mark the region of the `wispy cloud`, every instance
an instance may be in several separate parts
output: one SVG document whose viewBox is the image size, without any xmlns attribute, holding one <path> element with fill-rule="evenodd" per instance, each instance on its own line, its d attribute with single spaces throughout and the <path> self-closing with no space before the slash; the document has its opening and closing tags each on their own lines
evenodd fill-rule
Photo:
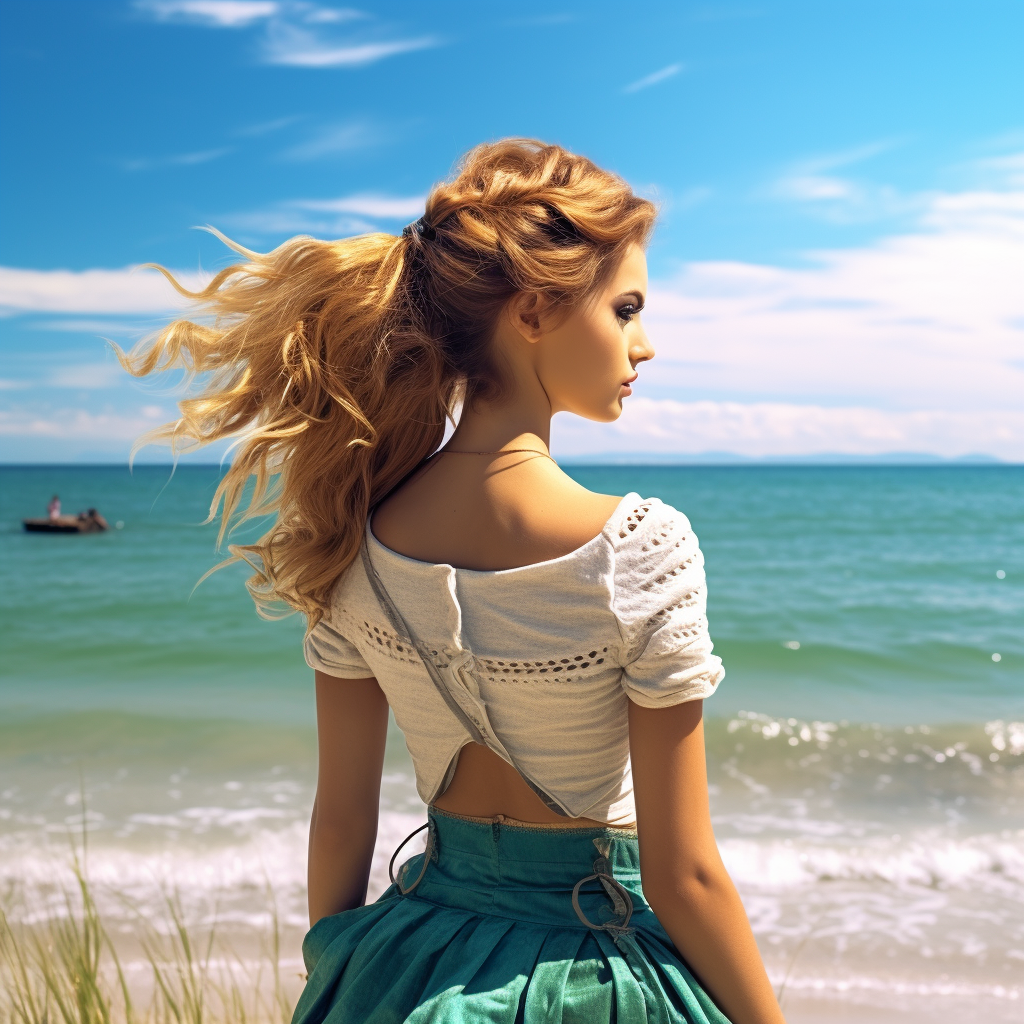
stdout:
<svg viewBox="0 0 1024 1024">
<path fill-rule="evenodd" d="M 289 161 L 303 162 L 332 157 L 370 147 L 383 141 L 385 137 L 384 132 L 378 127 L 361 121 L 322 126 L 304 141 L 286 148 L 280 155 L 282 159 Z"/>
<path fill-rule="evenodd" d="M 552 449 L 557 456 L 641 452 L 687 455 L 729 453 L 753 458 L 822 455 L 868 456 L 902 453 L 952 458 L 982 454 L 1011 461 L 1024 461 L 1024 411 L 1008 410 L 959 412 L 946 410 L 898 411 L 859 406 L 828 407 L 814 404 L 713 401 L 686 402 L 640 398 L 627 402 L 622 417 L 611 426 L 560 416 L 553 424 Z"/>
<path fill-rule="evenodd" d="M 314 69 L 362 67 L 386 58 L 438 46 L 441 41 L 432 36 L 400 37 L 389 36 L 369 15 L 355 9 L 328 7 L 298 0 L 137 0 L 136 9 L 160 22 L 181 23 L 216 29 L 234 29 L 261 28 L 263 36 L 258 51 L 263 63 Z"/>
<path fill-rule="evenodd" d="M 554 433 L 562 455 L 635 450 L 691 453 L 728 451 L 751 456 L 841 453 L 867 455 L 896 451 L 952 456 L 981 453 L 1024 462 L 1024 221 L 1024 193 L 1015 180 L 1016 159 L 1007 156 L 1002 187 L 912 197 L 918 210 L 913 228 L 864 246 L 810 254 L 807 267 L 791 268 L 727 261 L 689 263 L 675 279 L 652 282 L 644 319 L 658 355 L 649 371 L 640 366 L 639 402 L 631 399 L 621 420 L 610 429 L 567 419 Z M 654 386 L 654 397 L 644 397 L 645 387 Z"/>
<path fill-rule="evenodd" d="M 83 271 L 57 270 L 35 270 L 0 266 L 0 312 L 8 315 L 31 312 L 103 314 L 162 314 L 181 309 L 186 303 L 157 272 L 145 269 L 91 269 Z M 200 274 L 182 272 L 175 275 L 189 289 L 201 288 L 204 279 Z"/>
<path fill-rule="evenodd" d="M 623 92 L 629 94 L 634 93 L 660 83 L 679 74 L 685 68 L 683 63 L 674 63 L 627 85 L 623 88 Z"/>
<path fill-rule="evenodd" d="M 341 213 L 351 213 L 378 219 L 404 219 L 422 212 L 427 196 L 395 197 L 376 194 L 365 193 L 327 200 L 295 200 L 290 204 L 303 209 Z"/>
<path fill-rule="evenodd" d="M 307 234 L 323 238 L 341 238 L 380 230 L 380 226 L 374 221 L 347 215 L 327 215 L 282 205 L 277 207 L 260 210 L 227 214 L 217 218 L 217 223 L 231 233 L 241 236 L 241 240 L 252 242 L 265 239 L 274 240 L 299 234 Z"/>
<path fill-rule="evenodd" d="M 140 336 L 151 328 L 136 323 L 106 319 L 76 319 L 45 320 L 32 322 L 29 326 L 34 330 L 52 331 L 87 334 L 97 336 Z"/>
<path fill-rule="evenodd" d="M 232 152 L 232 147 L 219 147 L 217 148 L 153 158 L 142 158 L 130 159 L 123 162 L 124 170 L 134 172 L 172 167 L 193 166 L 204 164 L 218 159 Z"/>
<path fill-rule="evenodd" d="M 47 384 L 54 388 L 88 390 L 112 388 L 124 382 L 125 371 L 115 362 L 94 362 L 91 363 L 68 364 L 54 370 L 48 377 Z"/>
<path fill-rule="evenodd" d="M 289 27 L 288 31 L 278 30 L 268 42 L 265 53 L 266 63 L 308 68 L 361 67 L 391 56 L 431 48 L 438 45 L 438 40 L 429 37 L 336 45 L 318 38 L 311 33 Z"/>
<path fill-rule="evenodd" d="M 658 354 L 650 369 L 641 365 L 638 393 L 617 425 L 599 425 L 557 417 L 554 433 L 556 452 L 566 455 L 614 451 L 731 452 L 752 456 L 826 454 L 868 455 L 896 451 L 951 456 L 979 453 L 1024 461 L 1024 210 L 1024 190 L 1015 182 L 1019 160 L 1006 156 L 1004 178 L 977 189 L 916 196 L 919 209 L 911 229 L 859 246 L 810 254 L 804 267 L 786 267 L 726 261 L 688 263 L 673 279 L 652 282 L 644 321 Z M 180 301 L 156 273 L 124 270 L 46 271 L 0 268 L 0 311 L 82 314 L 84 319 L 170 312 Z M 338 224 L 343 219 L 390 228 L 422 211 L 422 197 L 362 193 L 335 198 L 292 200 L 268 212 L 280 217 Z M 51 429 L 50 418 L 25 414 L 18 429 Z M 101 431 L 106 420 L 82 420 L 84 430 Z M 74 430 L 76 414 L 68 413 L 60 430 Z M 182 275 L 194 288 L 199 278 Z"/>
<path fill-rule="evenodd" d="M 908 408 L 990 409 L 1024 407 L 1024 255 L 1024 192 L 1013 191 L 942 194 L 928 198 L 914 231 L 884 238 L 868 246 L 813 254 L 809 267 L 792 269 L 735 262 L 690 263 L 677 278 L 652 285 L 648 319 L 662 362 L 658 384 L 716 395 L 827 398 L 830 402 Z"/>
<path fill-rule="evenodd" d="M 876 219 L 915 212 L 923 208 L 927 199 L 923 194 L 908 196 L 889 186 L 857 180 L 847 175 L 841 176 L 834 172 L 865 162 L 899 145 L 899 140 L 879 140 L 844 151 L 816 156 L 794 164 L 772 183 L 768 192 L 776 198 L 799 203 L 830 220 L 843 223 Z"/>
<path fill-rule="evenodd" d="M 0 436 L 9 437 L 104 441 L 132 441 L 145 431 L 174 416 L 173 410 L 156 405 L 144 405 L 124 412 L 96 412 L 80 409 L 65 409 L 43 413 L 24 409 L 0 410 Z"/>
<path fill-rule="evenodd" d="M 138 0 L 136 7 L 159 21 L 191 23 L 207 27 L 235 29 L 248 27 L 255 23 L 265 20 L 280 12 L 282 5 L 271 0 Z"/>
<path fill-rule="evenodd" d="M 382 222 L 389 228 L 396 222 L 409 220 L 421 213 L 425 202 L 425 196 L 399 197 L 370 193 L 362 193 L 333 199 L 299 199 L 282 202 L 266 209 L 225 215 L 217 219 L 219 223 L 261 236 L 288 234 L 303 232 L 329 237 L 339 237 L 379 230 Z"/>
<path fill-rule="evenodd" d="M 301 120 L 301 115 L 293 115 L 243 127 L 235 130 L 234 135 L 248 137 L 261 137 L 281 130 Z"/>
</svg>

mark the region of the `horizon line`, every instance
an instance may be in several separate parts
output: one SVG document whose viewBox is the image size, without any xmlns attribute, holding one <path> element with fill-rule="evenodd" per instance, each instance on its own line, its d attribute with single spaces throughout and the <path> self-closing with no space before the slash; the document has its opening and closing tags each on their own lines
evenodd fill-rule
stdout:
<svg viewBox="0 0 1024 1024">
<path fill-rule="evenodd" d="M 1016 461 L 981 454 L 949 457 L 912 453 L 896 453 L 867 456 L 832 454 L 797 456 L 744 456 L 731 453 L 708 453 L 704 455 L 684 456 L 645 452 L 633 454 L 604 453 L 592 456 L 578 455 L 554 459 L 558 465 L 570 468 L 650 468 L 779 467 L 852 468 L 873 466 L 883 468 L 908 467 L 938 468 L 1023 467 L 1024 460 Z M 130 468 L 127 461 L 0 461 L 0 469 L 91 468 Z M 228 468 L 219 460 L 168 461 L 135 461 L 133 468 L 169 467 L 178 469 L 201 468 Z"/>
</svg>

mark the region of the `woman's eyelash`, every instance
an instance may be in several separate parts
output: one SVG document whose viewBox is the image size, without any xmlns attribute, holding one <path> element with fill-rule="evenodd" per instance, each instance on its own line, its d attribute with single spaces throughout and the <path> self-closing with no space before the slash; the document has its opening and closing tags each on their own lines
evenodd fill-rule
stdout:
<svg viewBox="0 0 1024 1024">
<path fill-rule="evenodd" d="M 628 303 L 621 307 L 617 311 L 617 315 L 619 319 L 626 323 L 630 322 L 634 316 L 638 315 L 644 307 L 633 303 Z"/>
</svg>

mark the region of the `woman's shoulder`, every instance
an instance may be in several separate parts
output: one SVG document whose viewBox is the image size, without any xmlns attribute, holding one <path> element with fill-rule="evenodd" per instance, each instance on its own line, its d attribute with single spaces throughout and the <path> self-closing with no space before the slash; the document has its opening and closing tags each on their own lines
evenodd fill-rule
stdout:
<svg viewBox="0 0 1024 1024">
<path fill-rule="evenodd" d="M 692 527 L 686 515 L 677 508 L 656 497 L 643 497 L 638 493 L 632 492 L 619 500 L 618 505 L 606 528 L 609 537 L 620 556 L 637 556 L 663 554 L 692 537 Z"/>
<path fill-rule="evenodd" d="M 642 498 L 634 494 L 635 502 L 623 502 L 609 538 L 615 550 L 615 605 L 629 617 L 649 615 L 691 600 L 704 589 L 704 562 L 697 537 L 687 516 L 677 508 L 656 498 Z"/>
</svg>

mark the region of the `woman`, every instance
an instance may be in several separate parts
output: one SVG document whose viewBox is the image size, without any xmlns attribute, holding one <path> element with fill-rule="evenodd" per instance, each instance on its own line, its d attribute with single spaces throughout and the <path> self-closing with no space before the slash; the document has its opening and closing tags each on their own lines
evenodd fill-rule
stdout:
<svg viewBox="0 0 1024 1024">
<path fill-rule="evenodd" d="M 137 375 L 176 365 L 209 375 L 200 394 L 181 403 L 182 418 L 157 433 L 177 446 L 241 435 L 237 455 L 218 492 L 227 520 L 237 509 L 249 476 L 257 478 L 246 515 L 276 513 L 276 523 L 258 543 L 230 549 L 257 568 L 249 589 L 265 614 L 280 602 L 307 615 L 306 661 L 315 669 L 320 775 L 308 842 L 310 930 L 302 947 L 310 977 L 295 1014 L 297 1024 L 376 1022 L 782 1021 L 747 919 L 717 851 L 709 819 L 701 709 L 724 673 L 708 639 L 702 557 L 685 515 L 655 499 L 590 493 L 562 472 L 548 454 L 550 418 L 561 410 L 606 423 L 617 419 L 641 364 L 654 355 L 639 318 L 648 288 L 644 247 L 656 212 L 616 177 L 558 147 L 508 139 L 470 152 L 456 176 L 430 193 L 424 216 L 396 237 L 376 233 L 332 243 L 297 237 L 266 256 L 239 249 L 249 262 L 223 270 L 196 296 L 217 319 L 205 326 L 180 320 L 125 363 Z M 429 813 L 426 852 L 409 860 L 380 901 L 363 906 L 374 844 L 389 705 L 404 733 Z M 441 450 L 445 422 L 462 403 L 457 428 Z"/>
</svg>

